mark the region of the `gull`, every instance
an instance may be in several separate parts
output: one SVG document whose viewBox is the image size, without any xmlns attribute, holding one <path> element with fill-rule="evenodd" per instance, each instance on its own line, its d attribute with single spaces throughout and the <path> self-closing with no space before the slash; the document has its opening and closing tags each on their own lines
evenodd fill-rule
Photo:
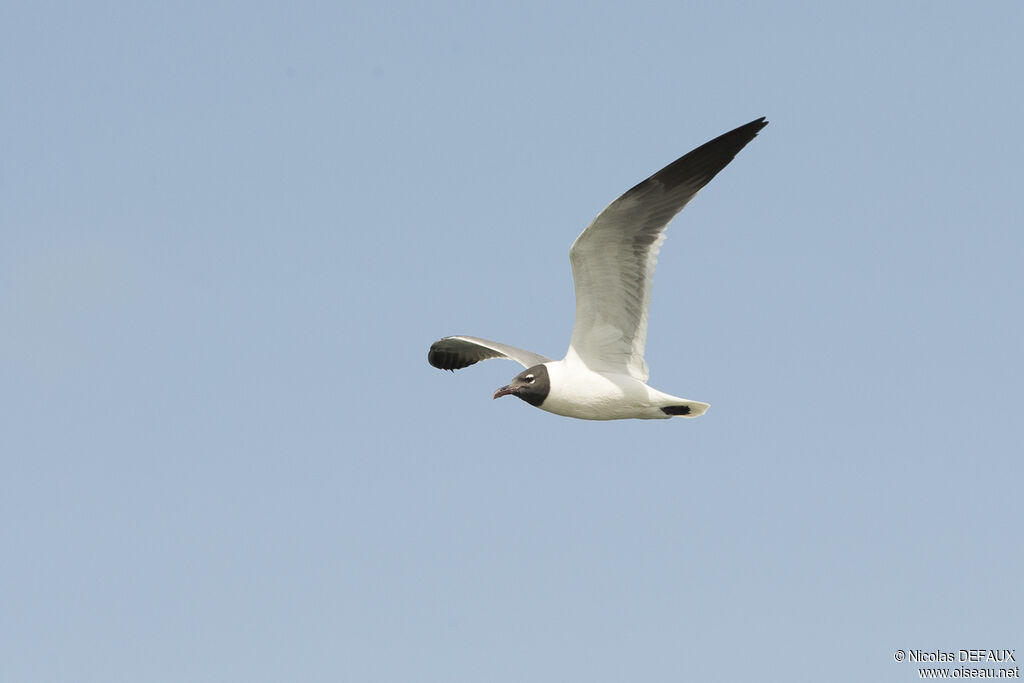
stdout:
<svg viewBox="0 0 1024 683">
<path fill-rule="evenodd" d="M 511 394 L 536 407 L 558 415 L 589 420 L 646 419 L 701 416 L 710 404 L 670 395 L 648 386 L 649 370 L 644 358 L 653 277 L 659 251 L 666 237 L 665 228 L 687 203 L 747 145 L 768 122 L 762 117 L 722 135 L 693 150 L 625 192 L 604 209 L 577 238 L 569 251 L 576 297 L 575 322 L 569 347 L 563 360 L 554 360 L 530 351 L 476 337 L 459 335 L 442 338 L 431 345 L 427 362 L 440 369 L 453 371 L 490 358 L 507 358 L 527 368 L 493 394 L 494 399 Z"/>
</svg>

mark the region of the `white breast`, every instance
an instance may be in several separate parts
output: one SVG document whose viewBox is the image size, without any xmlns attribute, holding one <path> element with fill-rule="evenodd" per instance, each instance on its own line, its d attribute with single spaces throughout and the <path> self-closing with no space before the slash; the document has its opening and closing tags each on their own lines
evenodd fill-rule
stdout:
<svg viewBox="0 0 1024 683">
<path fill-rule="evenodd" d="M 629 375 L 590 371 L 571 351 L 564 360 L 546 363 L 550 379 L 550 393 L 540 408 L 546 411 L 564 416 L 594 420 L 605 420 L 631 418 L 652 419 L 665 419 L 670 417 L 660 410 L 660 406 L 666 404 L 661 399 L 662 394 Z"/>
</svg>

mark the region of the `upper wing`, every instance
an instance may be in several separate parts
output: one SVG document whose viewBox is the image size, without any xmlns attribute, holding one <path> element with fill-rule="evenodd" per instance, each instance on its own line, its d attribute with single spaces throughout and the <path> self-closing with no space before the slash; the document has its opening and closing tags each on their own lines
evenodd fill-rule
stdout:
<svg viewBox="0 0 1024 683">
<path fill-rule="evenodd" d="M 484 339 L 466 336 L 449 336 L 432 343 L 428 356 L 428 362 L 434 367 L 452 371 L 466 367 L 480 361 L 493 358 L 505 358 L 516 361 L 527 368 L 550 361 L 551 359 L 535 353 Z"/>
<path fill-rule="evenodd" d="M 570 250 L 576 297 L 576 318 L 570 348 L 589 368 L 624 373 L 644 381 L 649 377 L 644 355 L 652 282 L 659 250 L 664 240 L 666 225 L 768 122 L 762 117 L 725 134 L 695 149 L 629 190 L 614 201 L 580 234 Z"/>
</svg>

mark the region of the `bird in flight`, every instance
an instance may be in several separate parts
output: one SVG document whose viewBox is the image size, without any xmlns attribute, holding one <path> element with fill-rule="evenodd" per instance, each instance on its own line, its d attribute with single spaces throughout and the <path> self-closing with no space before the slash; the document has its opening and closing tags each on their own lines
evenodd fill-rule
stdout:
<svg viewBox="0 0 1024 683">
<path fill-rule="evenodd" d="M 675 215 L 769 123 L 762 117 L 722 135 L 686 154 L 621 195 L 602 211 L 578 237 L 569 251 L 576 297 L 575 323 L 568 351 L 562 360 L 553 360 L 532 352 L 472 336 L 448 336 L 431 344 L 427 362 L 440 369 L 453 371 L 490 358 L 508 358 L 527 368 L 494 393 L 494 399 L 511 394 L 540 409 L 563 416 L 594 420 L 697 417 L 705 413 L 709 404 L 666 394 L 647 385 L 649 373 L 644 357 L 652 283 L 658 254 L 666 236 L 665 228 Z"/>
</svg>

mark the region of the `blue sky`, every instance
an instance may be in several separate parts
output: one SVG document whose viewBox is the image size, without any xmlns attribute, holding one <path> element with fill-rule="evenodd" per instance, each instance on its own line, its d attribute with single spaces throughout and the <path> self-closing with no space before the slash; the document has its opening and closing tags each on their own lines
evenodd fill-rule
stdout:
<svg viewBox="0 0 1024 683">
<path fill-rule="evenodd" d="M 0 11 L 0 380 L 0 679 L 7 681 L 725 681 L 916 680 L 915 666 L 892 661 L 895 649 L 1024 648 L 1020 388 L 1024 382 L 1021 91 L 1023 12 L 1019 3 L 424 3 L 8 3 Z M 713 405 L 702 419 L 583 423 L 489 396 L 519 368 L 493 361 L 450 375 L 427 366 L 429 342 L 451 333 L 482 335 L 560 358 L 571 334 L 573 297 L 567 250 L 579 231 L 617 194 L 699 144 L 763 114 L 772 122 L 671 225 L 655 282 L 647 356 L 652 386 Z"/>
</svg>

